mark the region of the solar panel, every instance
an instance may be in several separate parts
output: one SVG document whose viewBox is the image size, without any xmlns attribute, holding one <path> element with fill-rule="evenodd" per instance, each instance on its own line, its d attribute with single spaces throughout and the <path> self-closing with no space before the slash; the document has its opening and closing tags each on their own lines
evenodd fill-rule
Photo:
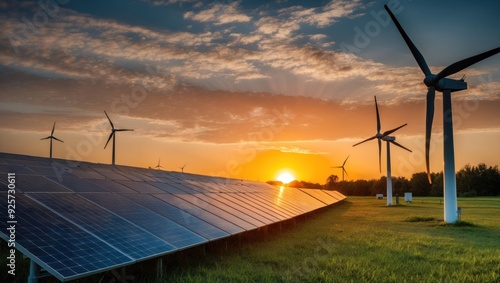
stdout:
<svg viewBox="0 0 500 283">
<path fill-rule="evenodd" d="M 18 249 L 36 263 L 60 280 L 71 280 L 212 241 L 282 221 L 345 199 L 343 195 L 335 191 L 309 190 L 272 186 L 259 182 L 150 169 L 60 160 L 52 160 L 69 166 L 68 171 L 56 172 L 48 158 L 42 158 L 0 153 L 0 173 L 16 173 L 17 204 L 16 209 L 18 219 L 22 220 L 23 226 L 16 230 Z M 0 197 L 6 197 L 7 178 L 0 178 Z M 6 222 L 1 222 L 0 227 L 0 237 L 7 241 Z M 6 202 L 2 202 L 0 216 L 7 220 Z"/>
<path fill-rule="evenodd" d="M 208 211 L 197 205 L 173 195 L 167 194 L 162 194 L 160 195 L 153 195 L 157 198 L 178 208 L 183 211 L 185 211 L 191 215 L 197 217 L 230 234 L 235 234 L 240 233 L 245 231 L 245 229 L 218 215 L 216 211 Z"/>
<path fill-rule="evenodd" d="M 64 178 L 49 177 L 49 179 L 65 187 L 74 192 L 107 192 L 106 190 L 99 186 L 87 180 L 73 177 L 64 176 Z"/>
<path fill-rule="evenodd" d="M 263 218 L 256 215 L 253 215 L 251 210 L 246 207 L 237 207 L 236 205 L 226 202 L 222 200 L 216 195 L 210 194 L 212 195 L 202 194 L 196 194 L 192 195 L 203 201 L 211 205 L 227 212 L 240 219 L 240 221 L 244 221 L 251 224 L 256 228 L 261 226 L 265 226 L 266 222 Z"/>
<path fill-rule="evenodd" d="M 19 221 L 19 225 L 16 225 L 16 248 L 29 257 L 39 265 L 60 280 L 70 280 L 132 263 L 132 259 L 117 249 L 58 215 L 22 194 L 16 194 L 16 217 Z M 0 209 L 1 219 L 7 219 L 7 209 Z M 0 221 L 0 228 L 2 232 L 6 231 L 7 221 Z M 6 234 L 0 232 L 0 236 L 5 240 L 9 239 Z M 7 193 L 0 193 L 2 199 L 7 199 Z"/>
<path fill-rule="evenodd" d="M 220 208 L 198 198 L 197 196 L 188 194 L 181 195 L 175 195 L 178 197 L 186 201 L 191 203 L 204 210 L 212 213 L 219 216 L 224 219 L 246 230 L 252 230 L 258 227 L 232 214 L 226 210 Z"/>
<path fill-rule="evenodd" d="M 96 236 L 135 260 L 140 260 L 149 258 L 163 254 L 175 250 L 176 248 L 150 233 L 115 214 L 80 197 L 74 194 L 60 194 L 41 193 L 28 195 L 29 197 L 36 200 L 51 209 L 65 215 L 68 220 Z"/>
<path fill-rule="evenodd" d="M 171 245 L 177 248 L 184 248 L 205 242 L 208 240 L 168 219 L 138 204 L 131 201 L 126 198 L 116 194 L 85 193 L 80 195 L 117 214 L 131 222 L 164 240 Z"/>
<path fill-rule="evenodd" d="M 16 174 L 16 187 L 19 191 L 26 192 L 72 192 L 69 189 L 43 176 L 37 175 L 28 175 Z"/>
<path fill-rule="evenodd" d="M 337 199 L 332 197 L 321 190 L 307 189 L 298 189 L 305 193 L 310 195 L 319 201 L 323 202 L 324 204 L 329 205 L 337 201 Z"/>
<path fill-rule="evenodd" d="M 111 180 L 89 180 L 89 182 L 93 183 L 103 188 L 109 192 L 120 193 L 137 193 L 137 192 L 121 184 Z"/>
<path fill-rule="evenodd" d="M 213 240 L 228 236 L 228 233 L 205 221 L 191 214 L 187 210 L 182 210 L 177 207 L 167 203 L 151 195 L 142 194 L 138 195 L 125 194 L 123 196 L 159 214 L 196 233 L 209 240 Z"/>
<path fill-rule="evenodd" d="M 163 193 L 163 191 L 145 182 L 129 181 L 116 181 L 119 183 L 136 191 L 136 192 L 143 193 L 153 194 L 156 193 Z"/>
</svg>

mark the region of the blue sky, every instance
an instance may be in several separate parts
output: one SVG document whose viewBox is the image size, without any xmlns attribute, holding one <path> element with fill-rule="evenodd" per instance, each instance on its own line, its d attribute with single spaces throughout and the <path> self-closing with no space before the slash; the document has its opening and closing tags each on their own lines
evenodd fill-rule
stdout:
<svg viewBox="0 0 500 283">
<path fill-rule="evenodd" d="M 0 115 L 3 121 L 0 151 L 45 155 L 45 144 L 39 143 L 34 147 L 17 142 L 45 134 L 54 121 L 58 121 L 58 131 L 76 144 L 82 131 L 98 136 L 107 131 L 103 109 L 119 122 L 138 129 L 129 137 L 139 144 L 151 144 L 143 155 L 153 160 L 160 154 L 176 159 L 194 159 L 188 146 L 200 146 L 200 153 L 206 145 L 214 155 L 207 159 L 214 164 L 210 170 L 200 165 L 193 170 L 199 173 L 224 171 L 227 162 L 218 162 L 216 156 L 222 154 L 246 164 L 257 160 L 235 155 L 232 148 L 259 137 L 257 151 L 261 155 L 272 151 L 316 156 L 325 164 L 344 159 L 354 141 L 373 135 L 374 130 L 373 96 L 377 95 L 382 111 L 383 127 L 392 128 L 404 123 L 410 124 L 399 135 L 408 142 L 420 141 L 423 134 L 425 88 L 422 75 L 403 40 L 383 9 L 383 4 L 389 3 L 400 22 L 435 72 L 456 61 L 499 46 L 498 34 L 500 3 L 496 1 L 358 1 L 192 1 L 188 0 L 96 1 L 43 1 L 45 8 L 34 1 L 2 1 L 0 7 L 3 29 L 0 44 Z M 457 115 L 456 132 L 470 137 L 463 139 L 465 150 L 470 138 L 481 136 L 485 148 L 500 137 L 500 118 L 497 113 L 500 102 L 500 56 L 496 55 L 452 76 L 457 79 L 466 74 L 470 89 L 454 94 Z M 83 161 L 107 162 L 109 153 L 95 142 L 90 154 L 79 154 Z M 497 165 L 499 161 L 484 152 L 470 156 L 464 152 L 457 167 L 466 163 L 485 162 Z M 143 166 L 153 162 L 138 160 L 131 149 L 122 155 L 124 164 Z M 64 144 L 57 153 L 61 158 L 70 157 L 71 145 Z M 364 177 L 377 176 L 378 171 L 364 168 L 357 176 Z M 436 112 L 434 132 L 441 133 L 440 114 Z M 433 156 L 438 171 L 442 154 L 437 151 Z M 372 147 L 358 150 L 360 156 L 369 155 Z M 153 148 L 163 148 L 163 154 L 154 153 Z M 124 148 L 132 147 L 124 138 Z M 404 160 L 412 156 L 402 152 Z M 242 177 L 257 178 L 243 173 Z"/>
</svg>

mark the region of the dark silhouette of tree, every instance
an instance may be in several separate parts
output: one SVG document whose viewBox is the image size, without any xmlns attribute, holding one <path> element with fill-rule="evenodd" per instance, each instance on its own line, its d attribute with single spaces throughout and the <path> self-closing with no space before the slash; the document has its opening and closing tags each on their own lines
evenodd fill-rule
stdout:
<svg viewBox="0 0 500 283">
<path fill-rule="evenodd" d="M 325 186 L 328 189 L 333 189 L 335 188 L 335 184 L 339 181 L 339 177 L 336 175 L 331 175 L 327 178 Z"/>
</svg>

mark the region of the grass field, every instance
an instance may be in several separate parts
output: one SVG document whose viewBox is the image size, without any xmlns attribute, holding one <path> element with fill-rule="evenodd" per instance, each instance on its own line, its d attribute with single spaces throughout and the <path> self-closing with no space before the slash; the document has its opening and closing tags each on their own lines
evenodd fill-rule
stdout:
<svg viewBox="0 0 500 283">
<path fill-rule="evenodd" d="M 231 242 L 228 251 L 222 248 L 209 248 L 204 256 L 199 255 L 200 251 L 190 251 L 181 256 L 167 258 L 165 262 L 166 268 L 163 280 L 154 280 L 154 265 L 129 268 L 127 272 L 130 282 L 500 282 L 500 198 L 469 198 L 459 199 L 459 206 L 463 209 L 462 225 L 449 225 L 442 222 L 443 208 L 439 198 L 414 198 L 413 203 L 386 207 L 384 201 L 373 198 L 349 197 L 344 204 L 317 213 L 307 218 L 288 225 L 280 232 L 269 232 L 265 237 L 260 234 L 244 238 L 241 245 Z M 96 275 L 82 282 L 92 282 L 101 280 L 103 275 Z M 109 274 L 102 282 L 121 282 Z"/>
<path fill-rule="evenodd" d="M 254 241 L 226 254 L 214 256 L 207 256 L 193 265 L 168 270 L 164 282 L 500 282 L 500 198 L 475 198 L 459 199 L 459 205 L 463 211 L 462 219 L 467 225 L 447 225 L 442 222 L 443 208 L 439 198 L 414 198 L 413 203 L 389 207 L 385 207 L 385 200 L 376 200 L 372 198 L 350 197 L 345 204 L 317 214 L 305 221 L 299 222 L 292 228 L 261 241 Z"/>
</svg>

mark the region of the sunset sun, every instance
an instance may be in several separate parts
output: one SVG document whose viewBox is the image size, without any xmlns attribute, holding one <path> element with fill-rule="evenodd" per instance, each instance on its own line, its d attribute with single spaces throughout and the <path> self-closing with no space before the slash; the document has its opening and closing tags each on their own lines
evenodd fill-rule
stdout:
<svg viewBox="0 0 500 283">
<path fill-rule="evenodd" d="M 287 172 L 283 172 L 279 174 L 277 178 L 279 180 L 277 181 L 281 181 L 283 184 L 287 184 L 295 180 L 295 178 L 291 173 Z"/>
</svg>

